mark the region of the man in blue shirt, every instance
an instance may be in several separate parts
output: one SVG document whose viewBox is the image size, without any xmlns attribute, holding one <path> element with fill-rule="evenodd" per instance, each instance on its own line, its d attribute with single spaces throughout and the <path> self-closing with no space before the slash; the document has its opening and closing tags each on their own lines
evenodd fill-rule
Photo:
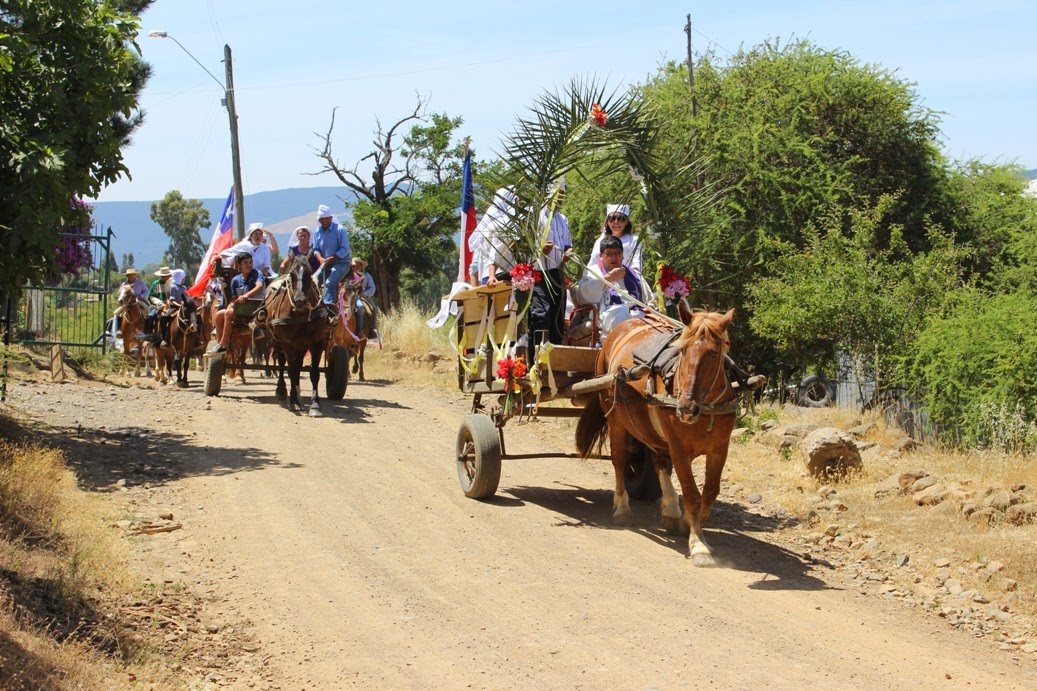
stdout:
<svg viewBox="0 0 1037 691">
<path fill-rule="evenodd" d="M 320 280 L 324 282 L 323 302 L 330 317 L 335 318 L 337 314 L 337 301 L 339 288 L 342 280 L 352 275 L 352 260 L 350 244 L 346 229 L 335 220 L 328 206 L 320 205 L 317 214 L 319 226 L 314 234 L 312 243 L 315 255 L 322 266 L 319 270 Z"/>
</svg>

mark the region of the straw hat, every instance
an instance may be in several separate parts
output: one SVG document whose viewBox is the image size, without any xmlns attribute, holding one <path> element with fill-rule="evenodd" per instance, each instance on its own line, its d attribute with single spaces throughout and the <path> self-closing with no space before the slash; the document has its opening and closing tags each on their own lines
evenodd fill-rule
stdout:
<svg viewBox="0 0 1037 691">
<path fill-rule="evenodd" d="M 126 268 L 124 272 L 127 276 L 132 275 L 136 276 L 138 273 L 136 269 L 132 268 Z"/>
<path fill-rule="evenodd" d="M 368 262 L 358 257 L 354 257 L 352 260 L 352 266 L 357 269 L 362 270 L 366 269 L 368 265 Z"/>
<path fill-rule="evenodd" d="M 160 278 L 164 277 L 168 277 L 172 276 L 172 272 L 170 268 L 166 266 L 159 269 L 155 274 L 155 276 Z"/>
</svg>

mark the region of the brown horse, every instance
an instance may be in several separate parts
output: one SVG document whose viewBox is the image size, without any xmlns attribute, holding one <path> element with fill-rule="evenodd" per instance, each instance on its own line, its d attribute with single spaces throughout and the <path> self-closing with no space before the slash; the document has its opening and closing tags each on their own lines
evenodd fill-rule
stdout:
<svg viewBox="0 0 1037 691">
<path fill-rule="evenodd" d="M 368 316 L 364 321 L 364 328 L 359 330 L 356 326 L 356 315 L 358 310 L 363 308 L 360 304 L 357 285 L 351 281 L 343 281 L 342 294 L 343 305 L 340 309 L 340 325 L 348 329 L 348 338 L 343 339 L 353 362 L 352 373 L 358 375 L 358 381 L 365 381 L 364 366 L 364 355 L 371 330 L 372 317 Z"/>
<path fill-rule="evenodd" d="M 203 336 L 205 328 L 193 299 L 188 297 L 184 304 L 176 309 L 170 314 L 169 335 L 172 352 L 172 365 L 176 372 L 175 385 L 179 388 L 187 388 L 188 383 L 187 377 L 192 357 L 200 357 L 204 349 L 204 343 L 207 339 L 207 334 Z"/>
<path fill-rule="evenodd" d="M 321 303 L 321 294 L 313 280 L 308 260 L 302 257 L 295 257 L 286 273 L 268 288 L 262 306 L 256 314 L 252 324 L 265 329 L 275 346 L 278 363 L 278 381 L 276 393 L 279 400 L 287 400 L 288 409 L 294 412 L 302 409 L 299 399 L 300 377 L 306 353 L 310 355 L 310 377 L 312 393 L 309 415 L 316 418 L 322 415 L 318 390 L 321 355 L 325 345 L 327 329 L 326 311 Z M 291 391 L 286 391 L 284 376 L 287 363 Z"/>
<path fill-rule="evenodd" d="M 131 352 L 135 343 L 137 348 L 135 376 L 139 377 L 146 343 L 141 338 L 144 328 L 146 313 L 145 309 L 139 302 L 131 285 L 122 285 L 119 290 L 117 300 L 121 331 L 123 339 L 124 358 L 123 373 L 127 373 L 131 360 Z"/>
<path fill-rule="evenodd" d="M 641 379 L 625 380 L 623 373 L 637 367 L 633 354 L 637 346 L 654 337 L 662 340 L 648 348 L 656 355 L 668 339 L 669 324 L 657 319 L 634 319 L 626 321 L 609 334 L 597 358 L 597 375 L 616 374 L 616 383 L 591 400 L 580 417 L 576 433 L 578 450 L 586 458 L 594 448 L 600 448 L 607 433 L 616 475 L 613 520 L 623 522 L 631 516 L 624 474 L 630 437 L 649 447 L 662 490 L 662 526 L 671 531 L 689 532 L 689 556 L 696 566 L 714 566 L 713 555 L 701 532 L 720 489 L 720 478 L 727 458 L 730 436 L 736 422 L 737 400 L 725 370 L 725 356 L 729 346 L 727 331 L 735 312 L 691 312 L 681 305 L 679 309 L 684 330 L 672 333 L 679 356 L 672 380 L 673 398 L 666 397 L 665 373 L 652 372 Z M 705 475 L 701 495 L 692 472 L 692 459 L 705 454 Z M 668 468 L 671 461 L 683 494 L 684 524 Z M 651 405 L 652 398 L 664 405 Z"/>
</svg>

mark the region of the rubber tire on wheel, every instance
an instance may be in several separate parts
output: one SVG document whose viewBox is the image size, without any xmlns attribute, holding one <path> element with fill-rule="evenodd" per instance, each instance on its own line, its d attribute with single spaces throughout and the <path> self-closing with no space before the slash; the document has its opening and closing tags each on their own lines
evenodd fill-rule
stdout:
<svg viewBox="0 0 1037 691">
<path fill-rule="evenodd" d="M 209 360 L 205 376 L 204 392 L 206 396 L 215 396 L 220 393 L 224 371 L 224 353 L 216 353 L 211 356 Z"/>
<path fill-rule="evenodd" d="M 797 404 L 804 407 L 822 408 L 834 405 L 836 394 L 834 382 L 820 375 L 814 374 L 806 377 L 797 385 L 796 396 Z"/>
<path fill-rule="evenodd" d="M 652 453 L 646 446 L 637 442 L 629 442 L 637 447 L 629 452 L 624 474 L 625 484 L 629 497 L 634 500 L 649 501 L 654 501 L 662 497 L 662 491 L 652 458 Z"/>
<path fill-rule="evenodd" d="M 458 432 L 456 446 L 456 458 L 458 478 L 465 496 L 475 499 L 482 499 L 492 497 L 498 488 L 501 472 L 501 446 L 499 432 L 491 418 L 485 415 L 473 414 L 466 417 Z"/>
<path fill-rule="evenodd" d="M 339 401 L 343 399 L 347 390 L 349 374 L 349 354 L 347 348 L 343 346 L 334 346 L 329 357 L 325 379 L 326 385 L 326 394 L 329 400 Z"/>
</svg>

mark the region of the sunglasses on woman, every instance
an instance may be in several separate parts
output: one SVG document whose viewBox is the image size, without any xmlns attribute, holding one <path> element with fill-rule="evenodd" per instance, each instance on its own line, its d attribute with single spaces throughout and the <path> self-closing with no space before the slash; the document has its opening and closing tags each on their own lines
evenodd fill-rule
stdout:
<svg viewBox="0 0 1037 691">
<path fill-rule="evenodd" d="M 614 214 L 607 217 L 607 221 L 611 222 L 618 221 L 627 221 L 627 216 L 619 214 Z"/>
</svg>

